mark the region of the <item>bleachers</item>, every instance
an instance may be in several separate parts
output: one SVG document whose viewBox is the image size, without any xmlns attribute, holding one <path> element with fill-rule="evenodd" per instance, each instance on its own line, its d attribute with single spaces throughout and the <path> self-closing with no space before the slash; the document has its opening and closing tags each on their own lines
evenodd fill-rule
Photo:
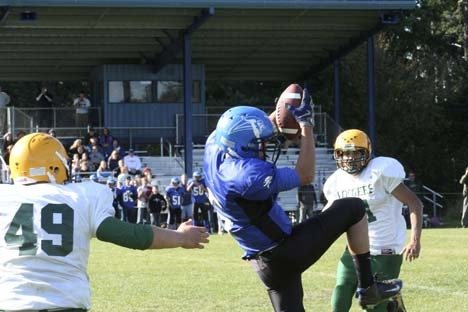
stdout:
<svg viewBox="0 0 468 312">
<path fill-rule="evenodd" d="M 183 170 L 184 162 L 183 157 L 142 157 L 142 162 L 152 169 L 152 171 L 156 176 L 155 182 L 159 185 L 167 186 L 172 176 L 179 176 L 185 171 Z M 316 147 L 316 175 L 314 183 L 318 199 L 320 196 L 320 192 L 325 181 L 331 173 L 336 170 L 336 164 L 332 157 L 332 150 L 324 147 Z M 279 194 L 279 200 L 286 211 L 293 213 L 297 212 L 297 188 Z M 298 158 L 299 148 L 290 148 L 282 152 L 277 162 L 277 167 L 287 167 L 294 168 Z M 195 146 L 193 150 L 193 170 L 198 170 L 202 171 L 203 166 L 204 146 Z"/>
</svg>

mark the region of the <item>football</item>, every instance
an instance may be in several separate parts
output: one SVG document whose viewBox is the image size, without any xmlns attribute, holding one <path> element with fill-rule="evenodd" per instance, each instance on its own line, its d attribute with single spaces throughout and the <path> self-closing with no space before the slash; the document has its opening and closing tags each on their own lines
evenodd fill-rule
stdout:
<svg viewBox="0 0 468 312">
<path fill-rule="evenodd" d="M 302 94 L 303 90 L 301 86 L 297 84 L 291 84 L 283 91 L 278 100 L 276 106 L 275 115 L 276 113 L 276 124 L 279 130 L 287 139 L 291 140 L 295 140 L 300 134 L 300 128 L 294 117 L 287 108 L 287 105 L 297 106 L 301 105 L 302 98 Z"/>
</svg>

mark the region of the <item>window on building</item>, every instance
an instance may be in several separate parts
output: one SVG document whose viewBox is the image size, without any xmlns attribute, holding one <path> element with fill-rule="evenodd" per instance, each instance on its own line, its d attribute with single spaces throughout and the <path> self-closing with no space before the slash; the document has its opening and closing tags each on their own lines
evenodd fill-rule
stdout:
<svg viewBox="0 0 468 312">
<path fill-rule="evenodd" d="M 153 101 L 152 90 L 152 81 L 109 81 L 109 103 L 149 103 Z"/>
<path fill-rule="evenodd" d="M 109 81 L 109 86 L 108 84 L 109 90 L 109 102 L 112 103 L 121 103 L 125 102 L 125 100 L 124 81 Z"/>
<path fill-rule="evenodd" d="M 130 102 L 135 103 L 148 103 L 152 102 L 152 81 L 130 81 Z"/>
<path fill-rule="evenodd" d="M 165 81 L 161 80 L 159 81 L 109 81 L 109 103 L 149 103 L 153 102 L 164 103 L 183 103 L 183 83 L 180 81 Z M 197 103 L 201 102 L 200 80 L 193 80 L 193 91 L 192 102 Z"/>
<path fill-rule="evenodd" d="M 157 81 L 157 102 L 172 103 L 183 103 L 183 83 L 180 81 L 164 81 L 160 80 L 162 81 Z M 193 89 L 192 102 L 197 103 L 201 102 L 200 89 L 200 80 L 193 80 Z"/>
</svg>

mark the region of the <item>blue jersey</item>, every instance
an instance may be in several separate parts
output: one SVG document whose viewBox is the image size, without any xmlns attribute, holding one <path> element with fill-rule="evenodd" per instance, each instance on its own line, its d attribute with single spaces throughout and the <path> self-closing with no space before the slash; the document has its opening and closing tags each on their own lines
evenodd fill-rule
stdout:
<svg viewBox="0 0 468 312">
<path fill-rule="evenodd" d="M 215 144 L 213 131 L 206 143 L 204 159 L 204 174 L 207 187 L 210 194 L 210 200 L 220 215 L 226 222 L 227 229 L 237 241 L 240 246 L 245 252 L 244 256 L 249 257 L 275 246 L 284 238 L 290 235 L 292 228 L 291 222 L 282 208 L 276 200 L 278 193 L 299 186 L 300 182 L 299 177 L 294 169 L 288 168 L 277 168 L 271 163 L 255 158 L 236 158 L 228 156 Z"/>
<path fill-rule="evenodd" d="M 192 196 L 195 203 L 203 203 L 207 202 L 206 187 L 206 185 L 204 179 L 202 179 L 198 181 L 191 179 L 188 183 L 189 187 L 192 183 L 194 183 L 191 189 Z"/>
<path fill-rule="evenodd" d="M 167 186 L 165 192 L 166 192 L 166 196 L 168 199 L 168 204 L 170 208 L 175 208 L 180 209 L 181 207 L 182 199 L 184 195 L 185 191 L 185 189 L 181 186 L 173 187 L 175 186 Z"/>
<path fill-rule="evenodd" d="M 185 190 L 181 205 L 185 206 L 186 205 L 190 205 L 192 202 L 192 196 L 191 192 Z M 186 185 L 182 184 L 180 185 L 185 189 L 186 189 Z"/>
<path fill-rule="evenodd" d="M 129 185 L 131 186 L 123 185 L 121 187 L 116 189 L 117 194 L 121 199 L 121 205 L 126 208 L 133 208 L 135 207 L 135 203 L 134 199 L 135 199 L 137 195 L 137 191 L 135 187 L 136 186 Z"/>
</svg>

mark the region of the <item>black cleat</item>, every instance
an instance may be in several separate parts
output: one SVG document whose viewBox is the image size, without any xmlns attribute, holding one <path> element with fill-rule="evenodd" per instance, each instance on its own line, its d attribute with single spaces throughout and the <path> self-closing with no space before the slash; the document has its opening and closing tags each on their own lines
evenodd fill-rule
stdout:
<svg viewBox="0 0 468 312">
<path fill-rule="evenodd" d="M 387 312 L 405 312 L 407 311 L 405 306 L 404 305 L 401 293 L 400 293 L 390 299 L 389 300 L 387 306 Z"/>
<path fill-rule="evenodd" d="M 398 295 L 402 287 L 402 281 L 398 279 L 390 279 L 392 280 L 375 281 L 375 283 L 367 288 L 358 288 L 356 292 L 356 296 L 358 299 L 360 306 L 364 309 L 371 309 L 380 303 L 386 300 Z"/>
</svg>

